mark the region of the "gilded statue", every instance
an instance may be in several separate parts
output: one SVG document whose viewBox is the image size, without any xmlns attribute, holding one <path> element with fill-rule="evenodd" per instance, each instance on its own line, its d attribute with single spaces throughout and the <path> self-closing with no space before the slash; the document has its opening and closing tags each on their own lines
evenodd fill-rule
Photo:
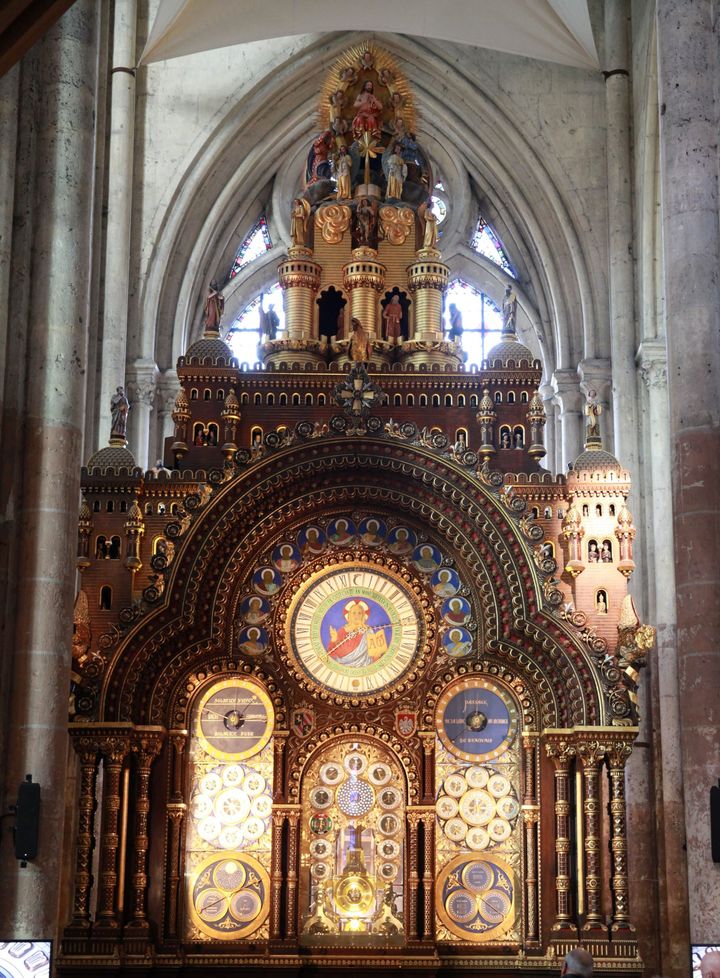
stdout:
<svg viewBox="0 0 720 978">
<path fill-rule="evenodd" d="M 438 238 L 438 220 L 432 209 L 432 202 L 430 198 L 423 204 L 419 210 L 420 216 L 424 223 L 423 244 L 423 250 L 437 250 Z"/>
<path fill-rule="evenodd" d="M 119 439 L 126 440 L 127 420 L 130 407 L 129 401 L 122 386 L 118 386 L 115 393 L 111 399 L 111 439 Z"/>
<path fill-rule="evenodd" d="M 387 180 L 386 199 L 394 199 L 401 200 L 404 182 L 407 177 L 408 171 L 407 166 L 401 154 L 401 148 L 399 144 L 395 144 L 391 153 L 384 162 L 384 166 Z"/>
<path fill-rule="evenodd" d="M 366 362 L 370 359 L 372 349 L 369 335 L 358 319 L 353 317 L 351 321 L 351 331 L 349 347 L 348 351 L 350 360 L 357 363 Z"/>
<path fill-rule="evenodd" d="M 292 244 L 297 247 L 302 247 L 306 246 L 308 223 L 311 208 L 309 202 L 304 198 L 296 198 L 293 202 L 291 213 L 291 225 L 290 229 Z"/>
<path fill-rule="evenodd" d="M 337 199 L 350 199 L 352 195 L 352 160 L 346 148 L 341 146 L 335 167 L 335 171 L 337 187 Z"/>
<path fill-rule="evenodd" d="M 587 428 L 586 433 L 588 437 L 595 438 L 600 438 L 600 433 L 599 418 L 602 411 L 602 407 L 598 401 L 597 392 L 593 389 L 588 389 L 586 397 L 585 414 L 587 419 L 586 424 Z"/>
</svg>

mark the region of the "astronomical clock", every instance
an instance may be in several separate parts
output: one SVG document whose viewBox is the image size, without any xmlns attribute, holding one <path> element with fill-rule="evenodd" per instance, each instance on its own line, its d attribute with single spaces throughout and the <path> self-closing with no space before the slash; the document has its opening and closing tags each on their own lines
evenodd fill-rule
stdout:
<svg viewBox="0 0 720 978">
<path fill-rule="evenodd" d="M 638 729 L 637 677 L 653 638 L 626 594 L 635 532 L 626 503 L 630 477 L 602 445 L 591 404 L 585 449 L 567 478 L 545 472 L 540 364 L 517 336 L 517 298 L 505 296 L 503 338 L 478 371 L 465 369 L 461 334 L 442 331 L 442 299 L 447 280 L 432 203 L 433 161 L 416 139 L 414 95 L 398 60 L 368 41 L 331 64 L 319 104 L 321 130 L 307 147 L 298 197 L 291 202 L 291 245 L 279 269 L 288 328 L 280 335 L 269 326 L 257 351 L 263 369 L 241 369 L 206 310 L 203 334 L 178 360 L 179 391 L 162 471 L 142 474 L 121 438 L 92 457 L 83 472 L 70 729 L 78 764 L 74 886 L 57 964 L 61 975 L 265 973 L 337 975 L 349 969 L 411 967 L 424 972 L 558 973 L 558 956 L 580 943 L 592 948 L 598 971 L 638 974 L 642 968 L 629 900 L 624 767 Z"/>
</svg>

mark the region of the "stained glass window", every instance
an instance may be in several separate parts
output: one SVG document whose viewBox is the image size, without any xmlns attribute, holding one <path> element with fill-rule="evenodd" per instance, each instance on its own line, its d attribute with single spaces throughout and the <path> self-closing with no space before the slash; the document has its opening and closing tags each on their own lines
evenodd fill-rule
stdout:
<svg viewBox="0 0 720 978">
<path fill-rule="evenodd" d="M 225 338 L 239 362 L 251 365 L 258 361 L 257 347 L 260 340 L 261 313 L 265 313 L 272 307 L 278 318 L 279 322 L 277 334 L 279 339 L 285 329 L 285 317 L 282 290 L 277 281 L 272 286 L 248 303 L 231 325 Z"/>
<path fill-rule="evenodd" d="M 509 275 L 516 279 L 516 273 L 509 261 L 501 243 L 495 232 L 481 215 L 478 221 L 471 243 L 473 250 L 487 258 L 499 266 Z"/>
<path fill-rule="evenodd" d="M 466 368 L 475 364 L 479 366 L 490 350 L 496 343 L 500 342 L 502 330 L 502 314 L 500 309 L 488 295 L 476 289 L 461 279 L 456 277 L 450 284 L 446 293 L 444 316 L 444 326 L 446 335 L 450 327 L 450 304 L 454 304 L 461 315 L 463 327 L 462 346 L 467 355 Z"/>
<path fill-rule="evenodd" d="M 241 269 L 245 267 L 272 247 L 272 243 L 266 218 L 262 215 L 246 236 L 239 248 L 228 276 L 228 281 L 236 276 Z"/>
</svg>

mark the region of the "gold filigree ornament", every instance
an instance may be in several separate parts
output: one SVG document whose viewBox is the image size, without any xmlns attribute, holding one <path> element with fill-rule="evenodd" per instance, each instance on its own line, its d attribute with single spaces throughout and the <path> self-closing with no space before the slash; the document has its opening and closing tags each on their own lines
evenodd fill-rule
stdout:
<svg viewBox="0 0 720 978">
<path fill-rule="evenodd" d="M 380 208 L 379 214 L 382 232 L 386 240 L 393 245 L 403 245 L 414 228 L 414 215 L 412 209 L 405 207 L 396 207 L 389 204 Z"/>
<path fill-rule="evenodd" d="M 339 244 L 350 225 L 351 211 L 347 205 L 329 204 L 318 209 L 316 216 L 316 227 L 320 230 L 323 240 L 329 244 Z"/>
</svg>

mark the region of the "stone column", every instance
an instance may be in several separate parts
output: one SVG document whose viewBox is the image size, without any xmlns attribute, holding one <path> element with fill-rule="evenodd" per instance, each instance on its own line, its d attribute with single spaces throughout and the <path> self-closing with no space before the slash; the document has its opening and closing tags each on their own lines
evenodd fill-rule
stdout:
<svg viewBox="0 0 720 978">
<path fill-rule="evenodd" d="M 547 422 L 545 430 L 545 443 L 547 452 L 544 460 L 540 464 L 554 475 L 558 471 L 556 427 L 557 423 L 555 398 L 555 392 L 551 384 L 542 384 L 539 389 L 545 411 Z"/>
<path fill-rule="evenodd" d="M 131 406 L 128 421 L 128 436 L 129 446 L 135 457 L 138 465 L 145 471 L 154 459 L 149 459 L 151 414 L 154 408 L 157 384 L 158 371 L 154 361 L 140 359 L 127 366 L 127 391 Z"/>
<path fill-rule="evenodd" d="M 610 350 L 612 362 L 613 450 L 635 480 L 638 476 L 638 422 L 635 356 L 637 345 L 635 329 L 633 232 L 633 177 L 630 135 L 631 116 L 629 66 L 629 32 L 630 10 L 626 0 L 605 0 L 605 46 L 604 73 L 606 86 L 609 261 Z M 605 433 L 605 444 L 610 445 L 610 430 Z"/>
<path fill-rule="evenodd" d="M 568 939 L 577 940 L 578 930 L 570 914 L 570 867 L 571 851 L 570 828 L 569 773 L 570 763 L 574 753 L 574 748 L 567 744 L 546 743 L 546 750 L 554 765 L 555 797 L 554 813 L 555 817 L 555 846 L 556 858 L 554 875 L 556 896 L 556 907 L 555 920 L 552 926 L 553 938 L 559 940 Z"/>
<path fill-rule="evenodd" d="M 57 936 L 61 881 L 65 800 L 63 790 L 67 765 L 67 719 L 82 433 L 84 423 L 94 161 L 94 113 L 97 72 L 97 6 L 90 0 L 79 0 L 38 44 L 27 70 L 35 70 L 35 114 L 37 171 L 34 192 L 37 209 L 32 252 L 33 281 L 28 322 L 28 359 L 25 411 L 23 497 L 18 509 L 19 559 L 16 618 L 5 756 L 5 783 L 10 799 L 28 772 L 41 786 L 39 857 L 20 869 L 10 845 L 1 846 L 0 864 L 3 892 L 0 904 L 0 933 Z"/>
<path fill-rule="evenodd" d="M 155 443 L 155 451 L 149 459 L 152 465 L 157 458 L 164 458 L 164 447 L 166 438 L 174 439 L 175 427 L 172 414 L 179 389 L 179 383 L 176 371 L 172 368 L 161 372 L 157 382 L 158 408 Z"/>
<path fill-rule="evenodd" d="M 673 503 L 680 721 L 684 784 L 691 939 L 700 943 L 717 928 L 717 909 L 720 904 L 720 874 L 709 866 L 710 834 L 708 791 L 717 781 L 720 764 L 720 570 L 716 545 L 720 535 L 720 399 L 717 392 L 720 375 L 720 308 L 717 279 L 720 262 L 720 234 L 718 224 L 718 124 L 715 86 L 718 72 L 717 38 L 712 25 L 716 5 L 708 0 L 656 0 L 660 118 L 660 162 L 670 409 L 671 470 L 673 475 Z M 679 937 L 671 935 L 680 950 Z"/>
<path fill-rule="evenodd" d="M 552 382 L 559 411 L 560 429 L 560 444 L 558 472 L 562 474 L 567 472 L 568 463 L 574 462 L 582 450 L 583 444 L 583 398 L 580 391 L 578 378 L 576 370 L 559 370 L 554 373 Z"/>
<path fill-rule="evenodd" d="M 661 790 L 657 830 L 660 838 L 658 877 L 665 924 L 661 932 L 662 965 L 658 970 L 665 974 L 683 975 L 687 965 L 682 948 L 689 944 L 688 893 L 685 840 L 683 777 L 678 679 L 675 566 L 672 560 L 663 558 L 674 553 L 667 372 L 667 353 L 664 339 L 642 341 L 638 357 L 641 375 L 647 390 L 647 418 L 645 426 L 649 440 L 648 459 L 651 497 L 646 507 L 651 519 L 646 526 L 646 532 L 653 540 L 653 594 L 649 610 L 649 619 L 657 628 L 656 650 L 651 654 L 649 669 L 655 690 L 654 709 L 660 711 L 653 725 L 656 732 L 654 746 Z M 646 889 L 645 881 L 639 880 L 637 890 Z M 628 763 L 629 767 L 638 751 L 637 746 Z"/>
<path fill-rule="evenodd" d="M 124 383 L 127 338 L 132 200 L 135 115 L 135 80 L 137 0 L 115 0 L 114 8 L 110 105 L 110 137 L 108 151 L 107 227 L 105 250 L 104 299 L 102 332 L 99 407 L 101 412 L 97 447 L 106 443 L 110 427 L 109 418 L 105 413 L 117 385 Z"/>
<path fill-rule="evenodd" d="M 3 332 L 0 336 L 0 404 L 4 403 L 5 365 L 8 345 L 4 329 L 10 322 L 9 300 L 11 259 L 15 194 L 15 180 L 17 149 L 18 106 L 19 98 L 19 66 L 16 66 L 0 79 L 0 323 L 3 323 Z"/>
</svg>

